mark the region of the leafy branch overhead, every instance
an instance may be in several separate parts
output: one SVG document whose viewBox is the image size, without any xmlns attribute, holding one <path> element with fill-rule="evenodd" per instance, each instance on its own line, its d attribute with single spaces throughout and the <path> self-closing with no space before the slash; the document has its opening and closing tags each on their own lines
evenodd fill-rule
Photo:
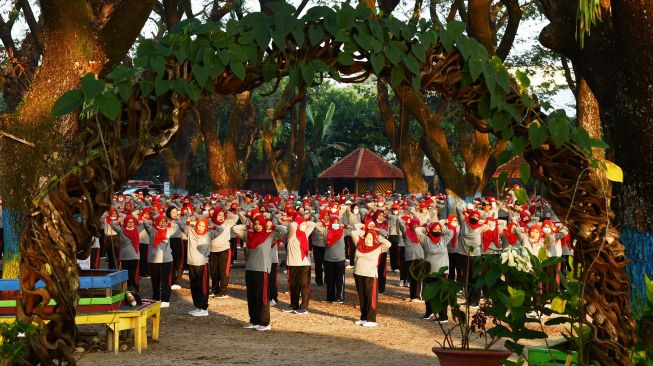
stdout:
<svg viewBox="0 0 653 366">
<path fill-rule="evenodd" d="M 477 113 L 475 127 L 511 142 L 512 148 L 500 156 L 499 164 L 507 162 L 515 155 L 520 155 L 528 148 L 536 149 L 550 142 L 557 149 L 570 142 L 578 146 L 585 155 L 591 157 L 591 147 L 607 147 L 602 141 L 591 139 L 586 131 L 573 125 L 562 109 L 547 115 L 542 113 L 536 99 L 527 93 L 530 82 L 525 73 L 518 72 L 515 79 L 510 75 L 498 56 L 488 57 L 487 49 L 464 33 L 465 23 L 452 21 L 445 26 L 422 19 L 418 22 L 403 22 L 391 16 L 378 16 L 362 4 L 355 8 L 347 4 L 336 7 L 317 6 L 309 9 L 301 19 L 294 16 L 295 8 L 284 2 L 269 3 L 272 15 L 257 12 L 248 14 L 239 21 L 231 19 L 224 27 L 211 21 L 204 23 L 194 19 L 178 23 L 161 41 L 146 40 L 139 45 L 133 69 L 120 64 L 109 74 L 107 80 L 97 80 L 92 73 L 82 77 L 81 89 L 67 92 L 54 104 L 52 115 L 61 116 L 79 109 L 84 118 L 100 114 L 111 120 L 118 118 L 132 96 L 142 99 L 172 98 L 180 103 L 196 103 L 203 93 L 235 93 L 253 89 L 266 82 L 279 81 L 288 75 L 291 86 L 311 86 L 320 83 L 327 74 L 340 82 L 361 82 L 372 75 L 388 80 L 393 88 L 406 84 L 417 90 L 432 90 L 440 93 L 446 98 L 465 103 Z M 522 168 L 525 178 L 530 176 L 529 165 Z"/>
</svg>

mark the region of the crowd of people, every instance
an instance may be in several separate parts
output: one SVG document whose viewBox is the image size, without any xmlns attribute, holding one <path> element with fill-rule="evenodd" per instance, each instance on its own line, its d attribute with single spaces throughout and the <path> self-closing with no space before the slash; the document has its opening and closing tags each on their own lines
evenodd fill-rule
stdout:
<svg viewBox="0 0 653 366">
<path fill-rule="evenodd" d="M 102 235 L 94 240 L 90 261 L 90 268 L 100 268 L 100 257 L 107 257 L 108 268 L 128 270 L 129 289 L 138 293 L 140 279 L 151 279 L 153 299 L 161 301 L 161 307 L 170 307 L 171 290 L 180 288 L 185 267 L 188 273 L 194 309 L 188 313 L 193 316 L 208 316 L 209 298 L 224 298 L 228 296 L 230 273 L 233 261 L 237 259 L 238 247 L 244 247 L 246 285 L 249 321 L 244 327 L 260 331 L 270 330 L 270 307 L 278 304 L 278 276 L 282 263 L 287 274 L 291 306 L 282 311 L 301 315 L 309 312 L 311 277 L 317 286 L 326 286 L 326 302 L 345 303 L 345 277 L 352 272 L 358 294 L 360 315 L 356 323 L 367 328 L 377 326 L 377 294 L 385 292 L 388 269 L 399 273 L 399 286 L 410 288 L 408 301 L 422 302 L 421 281 L 413 276 L 409 268 L 420 265 L 429 272 L 438 272 L 444 266 L 450 278 L 470 284 L 477 282 L 470 265 L 475 257 L 494 253 L 509 246 L 523 246 L 536 255 L 543 249 L 550 256 L 573 256 L 573 244 L 565 227 L 559 222 L 545 199 L 535 196 L 523 205 L 517 203 L 512 189 L 504 198 L 479 197 L 467 202 L 459 198 L 445 195 L 403 195 L 392 193 L 356 195 L 346 192 L 324 196 L 266 195 L 243 191 L 207 196 L 151 196 L 141 192 L 130 196 L 116 195 L 112 207 L 101 218 Z M 434 315 L 427 301 L 423 319 L 448 322 L 447 308 Z M 479 305 L 481 293 L 475 286 L 469 286 L 468 303 L 472 308 Z M 280 256 L 280 246 L 285 246 L 286 259 Z"/>
</svg>

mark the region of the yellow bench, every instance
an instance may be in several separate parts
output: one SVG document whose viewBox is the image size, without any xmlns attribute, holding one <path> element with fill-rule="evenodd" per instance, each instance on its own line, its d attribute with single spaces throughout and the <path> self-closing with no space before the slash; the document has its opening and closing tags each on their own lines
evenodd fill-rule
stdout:
<svg viewBox="0 0 653 366">
<path fill-rule="evenodd" d="M 132 310 L 119 310 L 103 313 L 90 313 L 78 314 L 75 319 L 76 325 L 101 324 L 107 325 L 107 334 L 106 332 L 108 350 L 118 353 L 119 349 L 119 333 L 123 330 L 134 330 L 134 346 L 139 354 L 143 349 L 147 349 L 147 320 L 152 320 L 152 340 L 158 340 L 159 336 L 160 316 L 160 302 L 151 302 Z M 15 322 L 15 316 L 0 316 L 0 322 Z"/>
</svg>

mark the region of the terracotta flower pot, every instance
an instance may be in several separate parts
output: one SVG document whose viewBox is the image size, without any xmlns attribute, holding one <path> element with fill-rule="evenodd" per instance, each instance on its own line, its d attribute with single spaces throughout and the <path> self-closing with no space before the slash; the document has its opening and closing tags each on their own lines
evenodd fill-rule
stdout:
<svg viewBox="0 0 653 366">
<path fill-rule="evenodd" d="M 501 351 L 465 350 L 458 350 L 446 349 L 438 347 L 433 347 L 432 350 L 437 356 L 441 365 L 442 366 L 456 366 L 460 365 L 465 366 L 469 365 L 480 366 L 500 366 L 503 360 L 507 359 L 512 354 L 509 352 Z"/>
</svg>

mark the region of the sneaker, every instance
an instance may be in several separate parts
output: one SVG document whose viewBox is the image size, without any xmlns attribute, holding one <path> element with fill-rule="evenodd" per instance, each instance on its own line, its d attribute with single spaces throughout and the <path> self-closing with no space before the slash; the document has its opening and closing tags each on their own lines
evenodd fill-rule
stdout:
<svg viewBox="0 0 653 366">
<path fill-rule="evenodd" d="M 441 324 L 449 323 L 448 322 L 448 317 L 439 317 L 436 319 L 436 323 L 437 322 Z"/>
<path fill-rule="evenodd" d="M 342 304 L 344 303 L 344 299 L 340 298 L 338 299 L 337 299 L 333 302 L 337 304 Z"/>
<path fill-rule="evenodd" d="M 269 306 L 276 306 L 277 304 L 277 302 L 273 299 L 271 299 L 269 304 L 271 305 Z"/>
<path fill-rule="evenodd" d="M 430 320 L 434 318 L 435 317 L 433 313 L 426 315 L 426 314 L 421 318 L 424 320 Z"/>
<path fill-rule="evenodd" d="M 199 311 L 201 311 L 201 309 L 197 308 L 192 310 L 191 310 L 186 313 L 189 315 L 193 315 Z"/>
<path fill-rule="evenodd" d="M 209 295 L 209 298 L 215 298 L 216 296 L 216 295 L 212 293 L 212 294 Z"/>
<path fill-rule="evenodd" d="M 344 268 L 347 269 L 352 269 L 355 267 L 351 265 L 348 265 Z"/>
<path fill-rule="evenodd" d="M 420 303 L 424 303 L 424 300 L 419 298 L 414 298 L 409 301 L 411 302 Z"/>
<path fill-rule="evenodd" d="M 394 273 L 400 273 L 400 270 L 398 269 L 393 270 Z"/>
<path fill-rule="evenodd" d="M 376 327 L 378 324 L 375 322 L 370 322 L 368 321 L 361 325 L 364 327 Z"/>
<path fill-rule="evenodd" d="M 190 272 L 187 270 L 183 270 L 183 274 L 187 274 Z"/>
<path fill-rule="evenodd" d="M 294 310 L 294 313 L 299 315 L 303 315 L 308 314 L 308 310 L 306 309 L 296 309 L 298 310 Z"/>
<path fill-rule="evenodd" d="M 257 327 L 258 326 L 250 323 L 248 323 L 242 326 L 244 327 L 242 328 L 247 329 L 252 329 Z"/>
<path fill-rule="evenodd" d="M 361 326 L 366 323 L 366 320 L 359 320 L 355 321 L 356 326 L 357 325 L 361 325 Z"/>
<path fill-rule="evenodd" d="M 288 313 L 294 313 L 295 311 L 295 309 L 291 308 L 286 308 L 281 310 L 283 311 L 281 312 Z"/>
<path fill-rule="evenodd" d="M 229 298 L 229 296 L 225 294 L 226 295 L 216 295 L 215 298 L 220 299 L 224 299 Z"/>
<path fill-rule="evenodd" d="M 181 289 L 181 286 L 176 284 L 172 285 L 171 288 L 172 290 L 176 290 Z"/>
<path fill-rule="evenodd" d="M 148 279 L 151 277 L 148 275 L 144 275 L 146 276 L 140 276 L 141 279 Z"/>
<path fill-rule="evenodd" d="M 397 286 L 400 287 L 404 287 L 404 285 L 405 281 L 401 280 L 400 280 Z"/>
<path fill-rule="evenodd" d="M 404 283 L 403 287 L 409 288 L 410 286 L 410 285 L 409 281 L 404 281 Z"/>
<path fill-rule="evenodd" d="M 271 331 L 271 325 L 263 326 L 264 325 L 259 325 L 253 328 L 253 329 L 257 331 Z"/>
<path fill-rule="evenodd" d="M 202 317 L 209 316 L 209 313 L 207 309 L 198 309 L 198 311 L 190 315 L 197 317 Z"/>
<path fill-rule="evenodd" d="M 537 312 L 535 311 L 531 311 L 526 314 L 529 317 L 537 317 Z"/>
<path fill-rule="evenodd" d="M 170 307 L 170 303 L 168 302 L 161 302 L 160 308 L 168 308 Z"/>
<path fill-rule="evenodd" d="M 470 304 L 470 309 L 477 309 L 479 308 L 479 304 L 477 303 L 473 304 Z"/>
</svg>

